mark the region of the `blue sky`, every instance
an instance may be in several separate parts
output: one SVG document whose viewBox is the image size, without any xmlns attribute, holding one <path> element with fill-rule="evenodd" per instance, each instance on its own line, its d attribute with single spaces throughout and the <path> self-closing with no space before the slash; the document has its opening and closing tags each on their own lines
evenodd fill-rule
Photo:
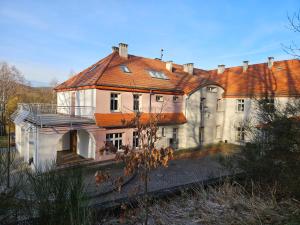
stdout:
<svg viewBox="0 0 300 225">
<path fill-rule="evenodd" d="M 288 44 L 292 41 L 300 43 L 300 35 L 287 29 L 287 14 L 292 13 L 300 9 L 300 0 L 263 1 L 259 0 L 248 1 L 244 0 L 174 1 L 124 1 L 87 1 L 60 1 L 0 0 L 0 60 L 16 65 L 33 84 L 47 84 L 51 79 L 55 78 L 62 81 L 68 78 L 71 71 L 78 72 L 110 53 L 112 45 L 116 45 L 120 42 L 129 43 L 129 53 L 152 58 L 160 57 L 160 48 L 164 49 L 164 60 L 172 60 L 177 63 L 194 62 L 196 66 L 205 69 L 215 68 L 219 63 L 228 66 L 240 65 L 243 60 L 248 60 L 252 63 L 264 62 L 268 56 L 274 56 L 276 60 L 292 58 L 282 50 L 281 44 Z"/>
</svg>

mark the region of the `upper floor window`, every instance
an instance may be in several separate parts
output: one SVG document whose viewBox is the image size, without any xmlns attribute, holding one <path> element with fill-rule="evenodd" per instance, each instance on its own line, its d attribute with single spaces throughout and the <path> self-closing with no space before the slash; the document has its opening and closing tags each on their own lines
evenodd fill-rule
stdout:
<svg viewBox="0 0 300 225">
<path fill-rule="evenodd" d="M 120 65 L 120 67 L 122 71 L 122 72 L 127 73 L 131 73 L 130 69 L 125 65 Z"/>
<path fill-rule="evenodd" d="M 215 87 L 207 87 L 207 92 L 216 93 L 217 92 L 217 88 Z"/>
<path fill-rule="evenodd" d="M 245 108 L 245 104 L 244 99 L 237 99 L 237 111 L 240 112 L 244 112 Z"/>
<path fill-rule="evenodd" d="M 110 110 L 113 111 L 119 111 L 119 95 L 121 94 L 115 93 L 111 93 L 110 106 Z"/>
<path fill-rule="evenodd" d="M 140 111 L 140 95 L 136 94 L 134 94 L 133 97 L 133 110 L 136 111 Z"/>
<path fill-rule="evenodd" d="M 111 134 L 106 134 L 106 142 L 109 143 L 118 150 L 121 150 L 122 144 L 122 133 L 109 133 Z"/>
<path fill-rule="evenodd" d="M 173 98 L 173 102 L 176 102 L 174 103 L 180 102 L 180 97 L 178 95 L 174 95 Z"/>
<path fill-rule="evenodd" d="M 160 95 L 156 95 L 156 101 L 159 102 L 163 102 L 164 101 L 164 97 Z"/>
<path fill-rule="evenodd" d="M 264 107 L 264 110 L 266 110 L 270 112 L 274 111 L 275 109 L 275 103 L 274 98 L 266 98 L 262 100 L 261 103 Z"/>
<path fill-rule="evenodd" d="M 148 72 L 151 77 L 161 79 L 168 79 L 168 77 L 162 72 L 151 70 L 148 71 Z"/>
</svg>

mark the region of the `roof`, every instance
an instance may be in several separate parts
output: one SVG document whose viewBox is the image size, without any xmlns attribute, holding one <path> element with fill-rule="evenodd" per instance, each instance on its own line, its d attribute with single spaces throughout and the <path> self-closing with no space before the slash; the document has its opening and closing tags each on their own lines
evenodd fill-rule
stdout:
<svg viewBox="0 0 300 225">
<path fill-rule="evenodd" d="M 217 70 L 213 70 L 208 72 L 211 74 L 210 78 L 221 86 L 225 89 L 224 97 L 263 96 L 267 95 L 270 96 L 298 96 L 300 93 L 300 60 L 296 59 L 291 60 L 275 61 L 271 69 L 269 69 L 267 63 L 249 65 L 247 71 L 243 73 L 243 66 L 236 67 L 226 68 L 223 74 L 217 74 Z"/>
<path fill-rule="evenodd" d="M 136 114 L 132 113 L 115 113 L 107 114 L 95 113 L 95 117 L 96 123 L 97 126 L 106 128 L 121 127 L 125 127 L 129 124 L 136 118 Z M 160 125 L 165 125 L 182 124 L 186 123 L 186 119 L 183 113 L 162 113 L 158 114 L 150 113 L 141 113 L 139 122 L 144 123 L 144 124 L 149 123 L 154 116 L 157 116 L 157 124 Z"/>
<path fill-rule="evenodd" d="M 140 56 L 128 55 L 128 58 L 124 58 L 119 56 L 118 52 L 114 52 L 109 55 L 78 74 L 72 77 L 55 88 L 56 91 L 68 90 L 73 88 L 78 89 L 86 87 L 104 89 L 116 89 L 148 91 L 151 90 L 165 92 L 171 92 L 181 94 L 190 92 L 202 85 L 211 82 L 208 78 L 209 74 L 204 70 L 198 69 L 194 69 L 194 75 L 191 75 L 183 71 L 183 65 L 173 64 L 173 71 L 171 72 L 166 69 L 166 62 L 156 59 L 145 58 Z M 148 70 L 153 70 L 163 72 L 169 79 L 165 80 L 163 79 L 153 78 L 149 75 Z M 120 65 L 125 65 L 130 69 L 131 73 L 125 73 L 121 70 Z"/>
<path fill-rule="evenodd" d="M 249 65 L 247 71 L 243 73 L 243 67 L 241 66 L 226 68 L 223 74 L 218 74 L 216 69 L 208 71 L 200 69 L 194 68 L 194 76 L 183 71 L 183 65 L 173 64 L 172 73 L 166 69 L 166 62 L 156 59 L 145 58 L 140 56 L 128 55 L 128 58 L 120 57 L 116 51 L 109 55 L 56 87 L 56 91 L 72 90 L 88 88 L 95 88 L 109 90 L 129 91 L 140 92 L 148 92 L 150 91 L 169 94 L 189 94 L 200 87 L 206 85 L 215 84 L 225 88 L 224 97 L 246 97 L 266 95 L 283 96 L 295 96 L 300 94 L 300 60 L 293 60 L 275 61 L 273 66 L 270 70 L 267 63 Z M 153 78 L 149 75 L 148 70 L 153 70 L 163 72 L 169 79 L 165 80 L 163 79 Z M 120 65 L 126 65 L 131 72 L 127 74 L 121 70 Z"/>
</svg>

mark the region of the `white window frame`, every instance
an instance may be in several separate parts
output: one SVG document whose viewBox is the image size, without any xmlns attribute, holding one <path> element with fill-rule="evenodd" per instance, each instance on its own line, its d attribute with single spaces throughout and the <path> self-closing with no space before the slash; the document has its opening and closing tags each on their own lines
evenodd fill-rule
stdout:
<svg viewBox="0 0 300 225">
<path fill-rule="evenodd" d="M 113 112 L 119 112 L 120 110 L 120 102 L 121 104 L 120 98 L 121 100 L 120 95 L 120 93 L 111 92 L 110 95 L 110 111 Z M 117 100 L 117 107 L 116 109 L 112 109 L 112 101 L 114 98 L 114 101 Z M 112 95 L 117 95 L 117 97 L 112 97 Z"/>
<path fill-rule="evenodd" d="M 161 134 L 162 137 L 166 137 L 166 128 L 164 127 L 162 127 Z"/>
<path fill-rule="evenodd" d="M 236 111 L 239 112 L 244 112 L 245 110 L 245 99 L 236 99 Z"/>
<path fill-rule="evenodd" d="M 245 142 L 245 127 L 241 126 L 237 126 L 239 127 L 236 127 L 236 141 L 239 142 Z"/>
<path fill-rule="evenodd" d="M 207 92 L 213 93 L 217 93 L 217 87 L 216 87 L 211 86 L 207 87 Z"/>
<path fill-rule="evenodd" d="M 173 102 L 175 103 L 179 103 L 181 100 L 179 95 L 173 95 Z"/>
<path fill-rule="evenodd" d="M 139 146 L 139 136 L 138 131 L 133 131 L 133 133 L 132 138 L 133 136 L 132 141 L 132 147 L 134 148 L 138 148 Z"/>
<path fill-rule="evenodd" d="M 164 96 L 160 95 L 156 95 L 156 101 L 159 102 L 164 102 Z"/>
<path fill-rule="evenodd" d="M 141 111 L 141 95 L 139 94 L 133 94 L 133 111 L 137 112 Z M 138 109 L 135 109 L 135 96 L 138 96 Z"/>
<path fill-rule="evenodd" d="M 122 64 L 121 66 L 120 64 L 120 67 L 121 71 L 127 74 L 130 74 L 131 72 L 131 71 L 127 65 Z"/>
<path fill-rule="evenodd" d="M 118 151 L 120 151 L 123 144 L 123 133 L 107 133 L 106 136 L 106 142 L 111 142 L 113 146 L 117 148 Z"/>
</svg>

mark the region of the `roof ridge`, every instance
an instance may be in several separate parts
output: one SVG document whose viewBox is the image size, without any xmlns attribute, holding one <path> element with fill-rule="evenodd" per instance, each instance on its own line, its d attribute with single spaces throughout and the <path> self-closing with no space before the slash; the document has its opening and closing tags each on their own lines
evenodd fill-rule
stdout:
<svg viewBox="0 0 300 225">
<path fill-rule="evenodd" d="M 107 63 L 98 76 L 95 82 L 94 81 L 94 85 L 98 85 L 97 84 L 99 80 L 102 76 L 104 72 L 105 72 L 109 65 L 112 61 L 116 54 L 116 52 L 113 52 L 113 54 L 111 54 L 111 58 L 109 59 Z"/>
</svg>

